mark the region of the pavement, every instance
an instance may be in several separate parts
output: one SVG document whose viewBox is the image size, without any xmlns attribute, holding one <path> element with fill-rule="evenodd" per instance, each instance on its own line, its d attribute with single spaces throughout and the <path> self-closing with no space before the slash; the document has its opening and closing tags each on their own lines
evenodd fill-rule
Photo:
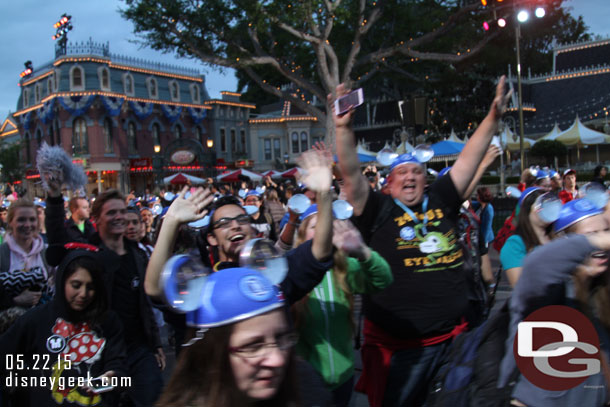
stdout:
<svg viewBox="0 0 610 407">
<path fill-rule="evenodd" d="M 167 367 L 163 373 L 164 383 L 167 384 L 175 365 L 175 354 L 173 348 L 169 346 L 167 339 L 167 324 L 162 330 L 162 339 L 167 360 Z M 510 296 L 511 288 L 503 271 L 496 295 L 495 303 L 492 309 L 492 313 L 502 305 Z M 354 392 L 349 407 L 368 407 L 369 405 L 366 395 Z M 356 383 L 362 371 L 362 363 L 359 351 L 354 350 L 355 362 L 355 379 L 354 383 Z M 489 253 L 492 265 L 492 270 L 496 271 L 500 267 L 499 254 L 491 247 Z M 360 312 L 361 301 L 357 298 L 354 305 L 354 315 L 358 316 Z"/>
</svg>

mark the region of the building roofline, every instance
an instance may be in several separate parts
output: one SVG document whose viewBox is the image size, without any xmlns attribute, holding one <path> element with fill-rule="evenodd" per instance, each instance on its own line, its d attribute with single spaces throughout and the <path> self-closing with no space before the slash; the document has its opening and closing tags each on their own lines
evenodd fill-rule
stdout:
<svg viewBox="0 0 610 407">
<path fill-rule="evenodd" d="M 165 101 L 161 100 L 140 98 L 127 96 L 123 94 L 103 91 L 81 91 L 79 92 L 57 92 L 42 99 L 41 103 L 29 107 L 18 111 L 13 114 L 13 117 L 20 116 L 34 110 L 36 110 L 43 106 L 44 103 L 57 97 L 74 96 L 90 96 L 88 95 L 105 96 L 122 98 L 128 101 L 132 101 L 157 104 L 162 105 L 173 105 L 187 107 L 206 109 L 211 110 L 212 108 L 203 104 L 197 104 L 178 102 Z"/>
</svg>

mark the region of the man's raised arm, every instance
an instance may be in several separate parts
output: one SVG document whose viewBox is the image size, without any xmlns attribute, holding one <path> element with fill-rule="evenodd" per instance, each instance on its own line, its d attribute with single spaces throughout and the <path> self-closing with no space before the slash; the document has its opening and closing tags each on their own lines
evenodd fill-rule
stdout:
<svg viewBox="0 0 610 407">
<path fill-rule="evenodd" d="M 489 146 L 493 135 L 497 132 L 498 126 L 512 92 L 505 93 L 505 83 L 506 79 L 504 75 L 500 79 L 496 88 L 496 93 L 488 114 L 479 125 L 474 133 L 463 149 L 449 173 L 459 195 L 464 196 L 466 191 L 472 180 Z"/>
<path fill-rule="evenodd" d="M 326 102 L 333 106 L 332 112 L 335 126 L 337 155 L 339 167 L 344 178 L 344 189 L 347 196 L 347 199 L 354 208 L 354 215 L 358 216 L 362 213 L 370 190 L 366 179 L 360 170 L 360 164 L 357 153 L 354 133 L 352 127 L 353 109 L 341 116 L 337 116 L 334 110 L 334 100 L 331 94 L 329 95 Z M 336 89 L 336 94 L 338 98 L 350 92 L 342 83 Z"/>
</svg>

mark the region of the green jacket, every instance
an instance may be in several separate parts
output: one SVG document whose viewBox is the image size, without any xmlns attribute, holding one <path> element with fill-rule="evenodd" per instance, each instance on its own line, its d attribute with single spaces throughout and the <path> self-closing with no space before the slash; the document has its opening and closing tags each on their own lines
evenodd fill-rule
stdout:
<svg viewBox="0 0 610 407">
<path fill-rule="evenodd" d="M 301 318 L 301 325 L 299 329 L 299 341 L 296 348 L 298 354 L 312 365 L 315 370 L 320 373 L 327 385 L 332 389 L 337 388 L 351 377 L 354 373 L 354 352 L 352 344 L 352 316 L 349 309 L 349 302 L 344 293 L 337 285 L 330 269 L 322 281 L 310 294 L 307 300 L 307 312 Z M 369 294 L 383 289 L 393 282 L 393 277 L 388 263 L 375 251 L 371 251 L 371 257 L 363 263 L 348 256 L 348 267 L 346 281 L 353 294 L 365 293 Z"/>
</svg>

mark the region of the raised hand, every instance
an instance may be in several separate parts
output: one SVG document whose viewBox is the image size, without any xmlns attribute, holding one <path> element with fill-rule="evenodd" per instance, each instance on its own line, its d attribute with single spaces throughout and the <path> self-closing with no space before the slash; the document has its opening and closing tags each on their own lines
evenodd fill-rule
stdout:
<svg viewBox="0 0 610 407">
<path fill-rule="evenodd" d="M 490 166 L 501 153 L 502 155 L 502 150 L 495 145 L 491 144 L 493 145 L 490 145 L 483 158 L 481 165 L 485 167 L 486 168 Z"/>
<path fill-rule="evenodd" d="M 180 223 L 186 223 L 201 219 L 208 213 L 207 206 L 213 201 L 214 197 L 209 189 L 198 188 L 192 193 L 188 199 L 183 198 L 190 187 L 185 186 L 178 196 L 174 200 L 168 210 L 166 216 L 173 218 Z"/>
<path fill-rule="evenodd" d="M 352 118 L 353 120 L 354 110 L 351 109 L 346 113 L 338 117 L 335 112 L 334 103 L 336 99 L 349 93 L 351 90 L 344 85 L 346 84 L 341 84 L 336 87 L 336 98 L 331 93 L 327 97 L 327 102 L 331 107 L 333 116 L 333 120 L 335 124 L 335 127 L 347 127 L 351 126 Z"/>
<path fill-rule="evenodd" d="M 331 169 L 332 161 L 332 157 L 329 158 L 325 152 L 314 150 L 308 150 L 299 157 L 298 162 L 299 166 L 305 171 L 299 175 L 299 181 L 303 183 L 311 190 L 318 192 L 326 192 L 330 190 L 332 179 L 332 173 Z"/>
<path fill-rule="evenodd" d="M 322 141 L 318 141 L 312 146 L 312 150 L 316 151 L 317 153 L 322 155 L 326 161 L 332 163 L 334 162 L 332 154 L 332 151 L 329 145 Z"/>
<path fill-rule="evenodd" d="M 507 108 L 507 104 L 511 97 L 513 92 L 512 89 L 505 93 L 506 76 L 503 75 L 498 82 L 496 89 L 496 93 L 490 108 L 490 114 L 492 114 L 495 120 L 499 120 L 505 112 Z"/>
<path fill-rule="evenodd" d="M 359 231 L 347 220 L 335 220 L 333 223 L 333 242 L 334 246 L 346 252 L 349 256 L 357 258 L 361 260 L 367 259 L 370 255 L 370 250 L 363 240 Z"/>
</svg>

